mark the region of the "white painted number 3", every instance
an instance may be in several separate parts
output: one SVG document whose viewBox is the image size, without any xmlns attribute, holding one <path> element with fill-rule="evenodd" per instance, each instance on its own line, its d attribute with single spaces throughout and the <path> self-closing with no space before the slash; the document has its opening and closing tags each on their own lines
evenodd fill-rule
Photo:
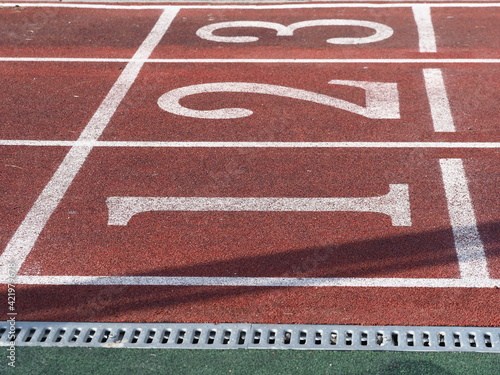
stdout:
<svg viewBox="0 0 500 375">
<path fill-rule="evenodd" d="M 240 108 L 229 108 L 209 110 L 197 110 L 184 107 L 178 102 L 185 97 L 196 94 L 222 92 L 253 93 L 272 95 L 302 100 L 337 108 L 372 119 L 400 119 L 398 91 L 396 83 L 339 80 L 331 80 L 331 84 L 359 87 L 365 90 L 366 102 L 364 107 L 344 100 L 317 93 L 299 89 L 275 85 L 255 83 L 235 82 L 207 83 L 183 87 L 172 90 L 162 95 L 158 100 L 158 104 L 161 109 L 174 114 L 189 117 L 207 119 L 232 119 L 246 117 L 254 114 L 251 110 Z"/>
<path fill-rule="evenodd" d="M 195 33 L 201 38 L 207 40 L 216 42 L 237 43 L 256 42 L 260 38 L 249 36 L 222 36 L 214 35 L 213 32 L 221 29 L 230 28 L 252 27 L 272 29 L 276 31 L 278 36 L 292 36 L 295 30 L 308 27 L 319 26 L 354 26 L 368 28 L 376 31 L 373 35 L 362 37 L 339 37 L 328 39 L 327 42 L 331 44 L 338 44 L 342 45 L 351 44 L 363 44 L 377 42 L 388 38 L 393 35 L 393 29 L 386 25 L 375 22 L 359 20 L 339 19 L 325 19 L 321 20 L 311 20 L 294 23 L 287 26 L 278 23 L 258 21 L 240 21 L 216 23 L 202 27 Z"/>
</svg>

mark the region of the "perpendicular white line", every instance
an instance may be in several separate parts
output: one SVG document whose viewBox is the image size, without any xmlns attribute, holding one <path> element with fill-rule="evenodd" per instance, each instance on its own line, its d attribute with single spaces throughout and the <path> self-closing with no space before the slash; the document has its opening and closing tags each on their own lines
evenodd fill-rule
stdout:
<svg viewBox="0 0 500 375">
<path fill-rule="evenodd" d="M 437 52 L 436 41 L 435 33 L 431 15 L 431 7 L 427 4 L 417 4 L 419 5 L 414 5 L 412 9 L 417 28 L 419 39 L 419 48 L 420 52 L 427 53 L 432 53 Z"/>
<path fill-rule="evenodd" d="M 488 279 L 489 275 L 486 257 L 483 244 L 480 237 L 468 184 L 462 160 L 460 159 L 440 159 L 440 163 L 448 209 L 458 260 L 461 278 L 473 280 L 478 279 Z"/>
<path fill-rule="evenodd" d="M 357 287 L 420 288 L 494 288 L 500 286 L 500 279 L 460 279 L 432 278 L 304 278 L 282 277 L 188 277 L 134 276 L 38 276 L 18 275 L 15 280 L 16 284 L 37 285 L 118 285 L 165 286 L 220 286 L 243 287 Z M 5 283 L 9 282 L 7 278 L 0 278 L 0 282 Z"/>
<path fill-rule="evenodd" d="M 127 65 L 79 137 L 79 141 L 90 142 L 88 146 L 72 146 L 65 158 L 41 193 L 23 221 L 12 237 L 0 258 L 0 275 L 5 275 L 9 269 L 18 271 L 29 254 L 43 229 L 62 199 L 93 148 L 92 142 L 96 141 L 102 133 L 121 102 L 138 75 L 143 63 L 132 60 Z M 148 58 L 165 33 L 177 13 L 178 8 L 170 8 L 162 14 L 149 34 L 135 54 L 134 58 L 143 59 Z"/>
<path fill-rule="evenodd" d="M 437 132 L 455 132 L 455 127 L 447 94 L 443 76 L 441 69 L 432 68 L 434 69 L 423 69 L 424 80 L 432 117 L 434 129 Z"/>
<path fill-rule="evenodd" d="M 436 148 L 453 149 L 495 149 L 500 148 L 500 142 L 268 142 L 264 141 L 246 142 L 225 142 L 197 141 L 193 142 L 187 141 L 81 141 L 35 140 L 0 140 L 0 146 L 25 146 L 48 147 L 85 147 L 89 146 L 98 147 L 106 147 L 110 148 L 117 147 L 144 148 L 382 148 L 428 148 L 432 149 Z"/>
<path fill-rule="evenodd" d="M 476 58 L 435 58 L 389 59 L 379 58 L 357 59 L 267 59 L 237 59 L 233 58 L 221 59 L 200 59 L 192 58 L 180 59 L 156 58 L 154 59 L 133 59 L 137 62 L 154 63 L 232 63 L 273 63 L 301 64 L 305 63 L 326 64 L 338 63 L 353 64 L 379 63 L 386 64 L 410 64 L 429 63 L 436 64 L 440 63 L 445 64 L 496 64 L 500 63 L 500 59 Z M 0 57 L 0 62 L 68 62 L 78 63 L 82 62 L 95 63 L 122 63 L 131 61 L 133 58 L 89 58 L 67 57 L 56 58 L 48 57 Z"/>
</svg>

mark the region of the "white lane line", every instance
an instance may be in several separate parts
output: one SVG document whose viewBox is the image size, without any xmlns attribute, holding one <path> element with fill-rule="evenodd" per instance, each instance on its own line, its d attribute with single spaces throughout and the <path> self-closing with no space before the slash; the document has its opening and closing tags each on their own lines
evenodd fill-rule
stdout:
<svg viewBox="0 0 500 375">
<path fill-rule="evenodd" d="M 465 173 L 463 163 L 461 159 L 440 159 L 440 163 L 450 219 L 459 265 L 461 278 L 466 280 L 485 279 L 489 278 L 486 256 L 477 225 L 476 219 Z"/>
<path fill-rule="evenodd" d="M 419 48 L 420 52 L 427 53 L 432 53 L 437 52 L 436 41 L 435 33 L 431 15 L 431 7 L 427 4 L 419 4 L 412 7 L 414 17 L 417 27 L 419 38 Z"/>
<path fill-rule="evenodd" d="M 51 141 L 39 140 L 0 140 L 0 146 L 26 146 L 49 147 L 85 147 L 89 146 L 98 147 L 162 148 L 382 148 L 413 148 L 476 149 L 495 149 L 500 148 L 500 142 L 267 142 L 263 141 L 259 142 L 211 142 L 207 141 L 189 142 L 176 141 L 172 142 L 166 141 L 59 141 L 55 140 Z"/>
<path fill-rule="evenodd" d="M 361 3 L 347 3 L 325 4 L 299 4 L 255 5 L 239 5 L 235 6 L 231 5 L 202 5 L 198 6 L 196 5 L 182 6 L 182 8 L 191 9 L 290 9 L 313 8 L 339 8 L 343 7 L 350 8 L 358 8 L 362 7 L 369 8 L 408 8 L 419 3 L 398 3 L 398 0 L 389 0 L 390 4 L 363 3 L 364 0 L 353 0 Z M 434 7 L 485 7 L 492 6 L 489 4 L 479 3 L 442 3 L 444 4 L 436 3 L 429 3 Z M 500 6 L 500 3 L 492 3 L 493 6 Z M 441 1 L 439 0 L 429 0 L 432 1 Z M 446 1 L 455 1 L 453 0 L 443 0 Z"/>
<path fill-rule="evenodd" d="M 413 288 L 417 287 L 430 288 L 498 288 L 500 284 L 500 279 L 481 279 L 397 278 L 302 278 L 258 277 L 169 277 L 147 276 L 35 276 L 19 275 L 16 279 L 16 284 L 41 285 L 133 285 L 174 286 L 230 286 L 253 287 L 382 287 L 397 288 L 404 287 Z M 7 283 L 8 278 L 0 278 L 0 282 Z"/>
<path fill-rule="evenodd" d="M 48 140 L 0 140 L 0 146 L 41 146 L 50 147 L 63 146 L 70 147 L 75 145 L 78 141 L 70 141 Z"/>
<path fill-rule="evenodd" d="M 44 189 L 11 239 L 0 258 L 0 275 L 7 274 L 9 266 L 14 266 L 17 272 L 21 268 L 22 264 L 29 254 L 43 229 L 82 166 L 93 147 L 91 143 L 87 146 L 75 146 L 71 148 L 63 161 Z M 136 78 L 143 64 L 132 60 L 127 65 L 79 137 L 79 141 L 96 141 L 103 131 Z M 148 58 L 165 33 L 177 13 L 177 8 L 168 8 L 161 16 L 134 56 L 140 59 Z"/>
<path fill-rule="evenodd" d="M 475 64 L 477 63 L 496 64 L 500 63 L 500 59 L 489 59 L 481 58 L 477 59 L 457 58 L 436 58 L 390 59 L 375 58 L 361 59 L 260 59 L 196 59 L 133 59 L 137 62 L 156 63 L 292 63 L 296 64 L 309 63 L 335 63 L 358 64 L 372 63 L 395 64 L 441 63 L 446 64 Z M 72 62 L 76 63 L 80 62 L 97 63 L 121 63 L 133 61 L 129 58 L 79 58 L 63 57 L 59 58 L 49 57 L 0 57 L 0 62 Z"/>
<path fill-rule="evenodd" d="M 132 61 L 132 58 L 82 58 L 60 57 L 59 58 L 53 57 L 0 57 L 0 62 L 87 62 L 112 63 L 117 62 L 126 63 Z M 134 61 L 139 61 L 138 59 Z"/>
<path fill-rule="evenodd" d="M 444 81 L 441 69 L 423 69 L 424 80 L 432 117 L 434 129 L 437 132 L 454 132 L 456 131 L 452 115 Z"/>
<path fill-rule="evenodd" d="M 399 59 L 384 59 L 380 58 L 356 59 L 234 59 L 228 58 L 230 59 L 149 59 L 148 62 L 153 63 L 300 63 L 344 63 L 348 64 L 353 63 L 357 63 L 361 64 L 368 63 L 393 63 L 397 64 L 408 63 L 488 63 L 500 64 L 500 59 L 479 59 L 441 58 Z"/>
<path fill-rule="evenodd" d="M 286 4 L 264 5 L 178 5 L 182 9 L 290 9 L 313 8 L 362 8 L 405 8 L 412 7 L 419 3 L 398 3 L 399 0 L 387 0 L 390 4 L 362 3 L 366 0 L 351 0 L 357 3 L 344 3 L 326 4 L 322 3 L 310 4 Z M 0 7 L 13 7 L 17 6 L 26 7 L 44 7 L 94 9 L 109 9 L 132 10 L 146 10 L 157 9 L 159 10 L 168 9 L 172 6 L 166 5 L 116 5 L 94 4 L 51 3 L 14 3 L 0 3 Z M 429 5 L 433 7 L 464 7 L 468 8 L 499 7 L 500 3 L 454 3 L 455 0 L 430 0 Z M 431 3 L 434 1 L 441 1 L 441 3 Z"/>
<path fill-rule="evenodd" d="M 140 213 L 154 211 L 216 211 L 277 212 L 332 212 L 336 211 L 381 213 L 390 216 L 393 226 L 411 226 L 410 202 L 408 184 L 390 184 L 388 194 L 372 197 L 299 198 L 267 197 L 263 198 L 205 197 L 109 197 L 106 201 L 109 213 L 108 225 L 126 226 L 133 216 Z"/>
</svg>

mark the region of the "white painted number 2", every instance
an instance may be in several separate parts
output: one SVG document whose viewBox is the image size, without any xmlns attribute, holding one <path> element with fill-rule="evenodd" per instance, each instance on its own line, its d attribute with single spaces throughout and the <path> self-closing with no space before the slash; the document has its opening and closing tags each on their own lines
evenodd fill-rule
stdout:
<svg viewBox="0 0 500 375">
<path fill-rule="evenodd" d="M 216 42 L 235 43 L 256 42 L 259 38 L 251 36 L 223 36 L 213 35 L 214 31 L 227 28 L 253 27 L 271 29 L 276 31 L 278 36 L 292 36 L 295 30 L 308 27 L 319 26 L 354 26 L 372 29 L 376 32 L 372 35 L 363 37 L 341 37 L 331 38 L 327 40 L 328 43 L 341 45 L 352 44 L 363 44 L 377 42 L 387 39 L 393 35 L 393 29 L 386 25 L 370 21 L 342 19 L 325 19 L 321 20 L 311 20 L 294 23 L 287 26 L 278 23 L 258 21 L 244 21 L 224 22 L 207 25 L 199 29 L 196 33 L 200 38 L 207 40 Z"/>
<path fill-rule="evenodd" d="M 373 82 L 341 80 L 333 80 L 328 83 L 331 84 L 359 87 L 365 90 L 366 103 L 364 107 L 344 100 L 313 92 L 299 89 L 275 85 L 255 83 L 235 82 L 207 83 L 183 87 L 172 90 L 162 95 L 158 100 L 158 104 L 161 109 L 174 114 L 189 117 L 207 119 L 231 119 L 247 117 L 253 114 L 251 110 L 240 108 L 229 108 L 209 110 L 197 110 L 184 107 L 178 102 L 185 97 L 197 94 L 222 92 L 266 94 L 307 101 L 328 106 L 347 111 L 372 119 L 400 119 L 398 91 L 396 83 Z"/>
</svg>

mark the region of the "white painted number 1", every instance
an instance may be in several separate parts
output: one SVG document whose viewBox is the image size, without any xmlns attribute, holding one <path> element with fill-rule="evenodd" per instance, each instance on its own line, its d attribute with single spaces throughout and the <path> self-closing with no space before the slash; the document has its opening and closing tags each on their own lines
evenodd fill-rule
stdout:
<svg viewBox="0 0 500 375">
<path fill-rule="evenodd" d="M 254 93 L 272 95 L 302 100 L 337 108 L 372 119 L 400 119 L 398 91 L 396 83 L 339 80 L 331 80 L 330 84 L 358 87 L 365 90 L 366 103 L 364 107 L 344 100 L 313 92 L 299 89 L 275 85 L 255 83 L 235 82 L 207 83 L 183 87 L 172 90 L 162 95 L 158 100 L 159 107 L 168 112 L 178 115 L 189 117 L 207 119 L 230 119 L 246 117 L 254 114 L 251 110 L 240 108 L 229 108 L 210 110 L 197 110 L 184 107 L 179 103 L 182 98 L 192 95 L 206 93 L 224 92 L 243 93 Z"/>
<path fill-rule="evenodd" d="M 277 198 L 273 197 L 257 198 L 193 197 L 108 197 L 107 204 L 109 212 L 108 225 L 127 225 L 133 216 L 144 212 L 159 211 L 218 211 L 263 212 L 267 211 L 276 212 L 371 212 L 384 214 L 390 216 L 393 226 L 411 226 L 409 191 L 408 184 L 390 184 L 388 193 L 382 196 L 368 197 L 300 198 Z"/>
<path fill-rule="evenodd" d="M 256 42 L 260 38 L 249 36 L 222 36 L 214 35 L 213 32 L 221 29 L 232 28 L 251 27 L 271 29 L 277 31 L 276 36 L 292 36 L 295 30 L 308 27 L 319 26 L 354 26 L 372 29 L 376 32 L 370 36 L 360 37 L 339 37 L 328 39 L 327 42 L 331 44 L 338 44 L 342 45 L 351 44 L 363 44 L 377 42 L 388 38 L 393 35 L 393 29 L 386 25 L 375 22 L 359 20 L 339 19 L 325 19 L 321 20 L 311 20 L 294 23 L 287 26 L 278 23 L 257 21 L 240 21 L 216 23 L 202 27 L 195 33 L 201 38 L 207 40 L 216 42 L 235 43 Z"/>
</svg>

